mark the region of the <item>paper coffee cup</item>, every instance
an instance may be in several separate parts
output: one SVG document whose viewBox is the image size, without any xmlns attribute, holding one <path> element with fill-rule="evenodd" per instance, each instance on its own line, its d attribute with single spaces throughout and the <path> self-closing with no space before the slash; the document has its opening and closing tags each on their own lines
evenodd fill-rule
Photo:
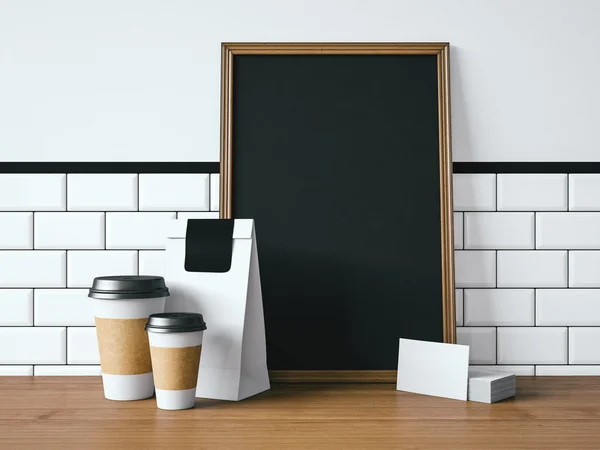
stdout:
<svg viewBox="0 0 600 450">
<path fill-rule="evenodd" d="M 202 315 L 193 313 L 164 313 L 151 315 L 145 328 L 148 332 L 154 380 L 156 390 L 157 408 L 171 410 L 177 410 L 193 408 L 195 404 L 195 397 L 201 353 L 203 333 L 207 328 Z"/>
<path fill-rule="evenodd" d="M 154 387 L 148 337 L 144 328 L 148 317 L 152 314 L 164 311 L 166 298 L 169 292 L 162 277 L 152 276 L 110 276 L 95 278 L 89 294 L 94 304 L 94 312 L 105 398 L 112 400 L 137 400 L 151 397 L 154 393 Z"/>
</svg>

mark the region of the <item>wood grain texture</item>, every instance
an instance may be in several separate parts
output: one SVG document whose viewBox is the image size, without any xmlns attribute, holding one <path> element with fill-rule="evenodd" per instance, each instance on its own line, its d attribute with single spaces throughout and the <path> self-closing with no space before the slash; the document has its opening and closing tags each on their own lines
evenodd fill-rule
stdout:
<svg viewBox="0 0 600 450">
<path fill-rule="evenodd" d="M 600 449 L 600 378 L 557 378 L 551 377 L 519 378 L 517 382 L 518 398 L 491 405 L 442 399 L 398 392 L 390 384 L 316 384 L 274 385 L 273 390 L 241 402 L 223 402 L 198 399 L 196 409 L 180 411 L 163 411 L 156 409 L 154 399 L 129 402 L 114 402 L 103 399 L 100 377 L 1 377 L 0 385 L 0 449 L 133 449 L 138 448 L 173 449 L 449 449 Z"/>
</svg>

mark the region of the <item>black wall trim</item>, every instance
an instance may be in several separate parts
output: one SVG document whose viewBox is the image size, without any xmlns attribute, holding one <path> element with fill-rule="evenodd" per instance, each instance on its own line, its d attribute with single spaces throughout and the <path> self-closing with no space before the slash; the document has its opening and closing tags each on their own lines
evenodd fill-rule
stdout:
<svg viewBox="0 0 600 450">
<path fill-rule="evenodd" d="M 600 162 L 454 162 L 453 167 L 453 173 L 548 173 L 600 173 Z"/>
<path fill-rule="evenodd" d="M 219 173 L 220 162 L 0 162 L 0 173 Z M 600 173 L 600 162 L 454 162 L 453 166 L 453 173 Z"/>
<path fill-rule="evenodd" d="M 219 162 L 0 162 L 0 173 L 219 173 Z"/>
</svg>

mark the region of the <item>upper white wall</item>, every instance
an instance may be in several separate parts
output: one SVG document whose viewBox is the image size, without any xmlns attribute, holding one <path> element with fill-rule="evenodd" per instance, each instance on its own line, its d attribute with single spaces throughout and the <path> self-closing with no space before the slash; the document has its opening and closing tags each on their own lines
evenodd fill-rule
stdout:
<svg viewBox="0 0 600 450">
<path fill-rule="evenodd" d="M 454 161 L 569 161 L 600 160 L 597 130 L 600 123 L 600 0 L 308 0 L 300 1 L 250 0 L 95 0 L 0 0 L 0 161 L 165 161 L 218 161 L 219 133 L 220 45 L 221 41 L 450 41 L 451 52 Z"/>
</svg>

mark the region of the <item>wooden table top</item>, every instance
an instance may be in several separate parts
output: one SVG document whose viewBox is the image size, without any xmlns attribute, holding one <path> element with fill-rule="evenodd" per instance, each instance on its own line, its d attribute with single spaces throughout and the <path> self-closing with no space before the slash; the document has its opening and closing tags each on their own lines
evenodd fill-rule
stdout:
<svg viewBox="0 0 600 450">
<path fill-rule="evenodd" d="M 0 377 L 0 449 L 153 449 L 368 449 L 596 449 L 600 449 L 600 377 L 558 378 L 554 377 L 518 378 L 518 398 L 491 405 L 443 399 L 399 392 L 391 384 L 275 384 L 272 390 L 241 402 L 223 402 L 198 399 L 196 409 L 181 411 L 163 411 L 156 408 L 154 399 L 130 402 L 117 402 L 104 400 L 100 377 Z"/>
</svg>

